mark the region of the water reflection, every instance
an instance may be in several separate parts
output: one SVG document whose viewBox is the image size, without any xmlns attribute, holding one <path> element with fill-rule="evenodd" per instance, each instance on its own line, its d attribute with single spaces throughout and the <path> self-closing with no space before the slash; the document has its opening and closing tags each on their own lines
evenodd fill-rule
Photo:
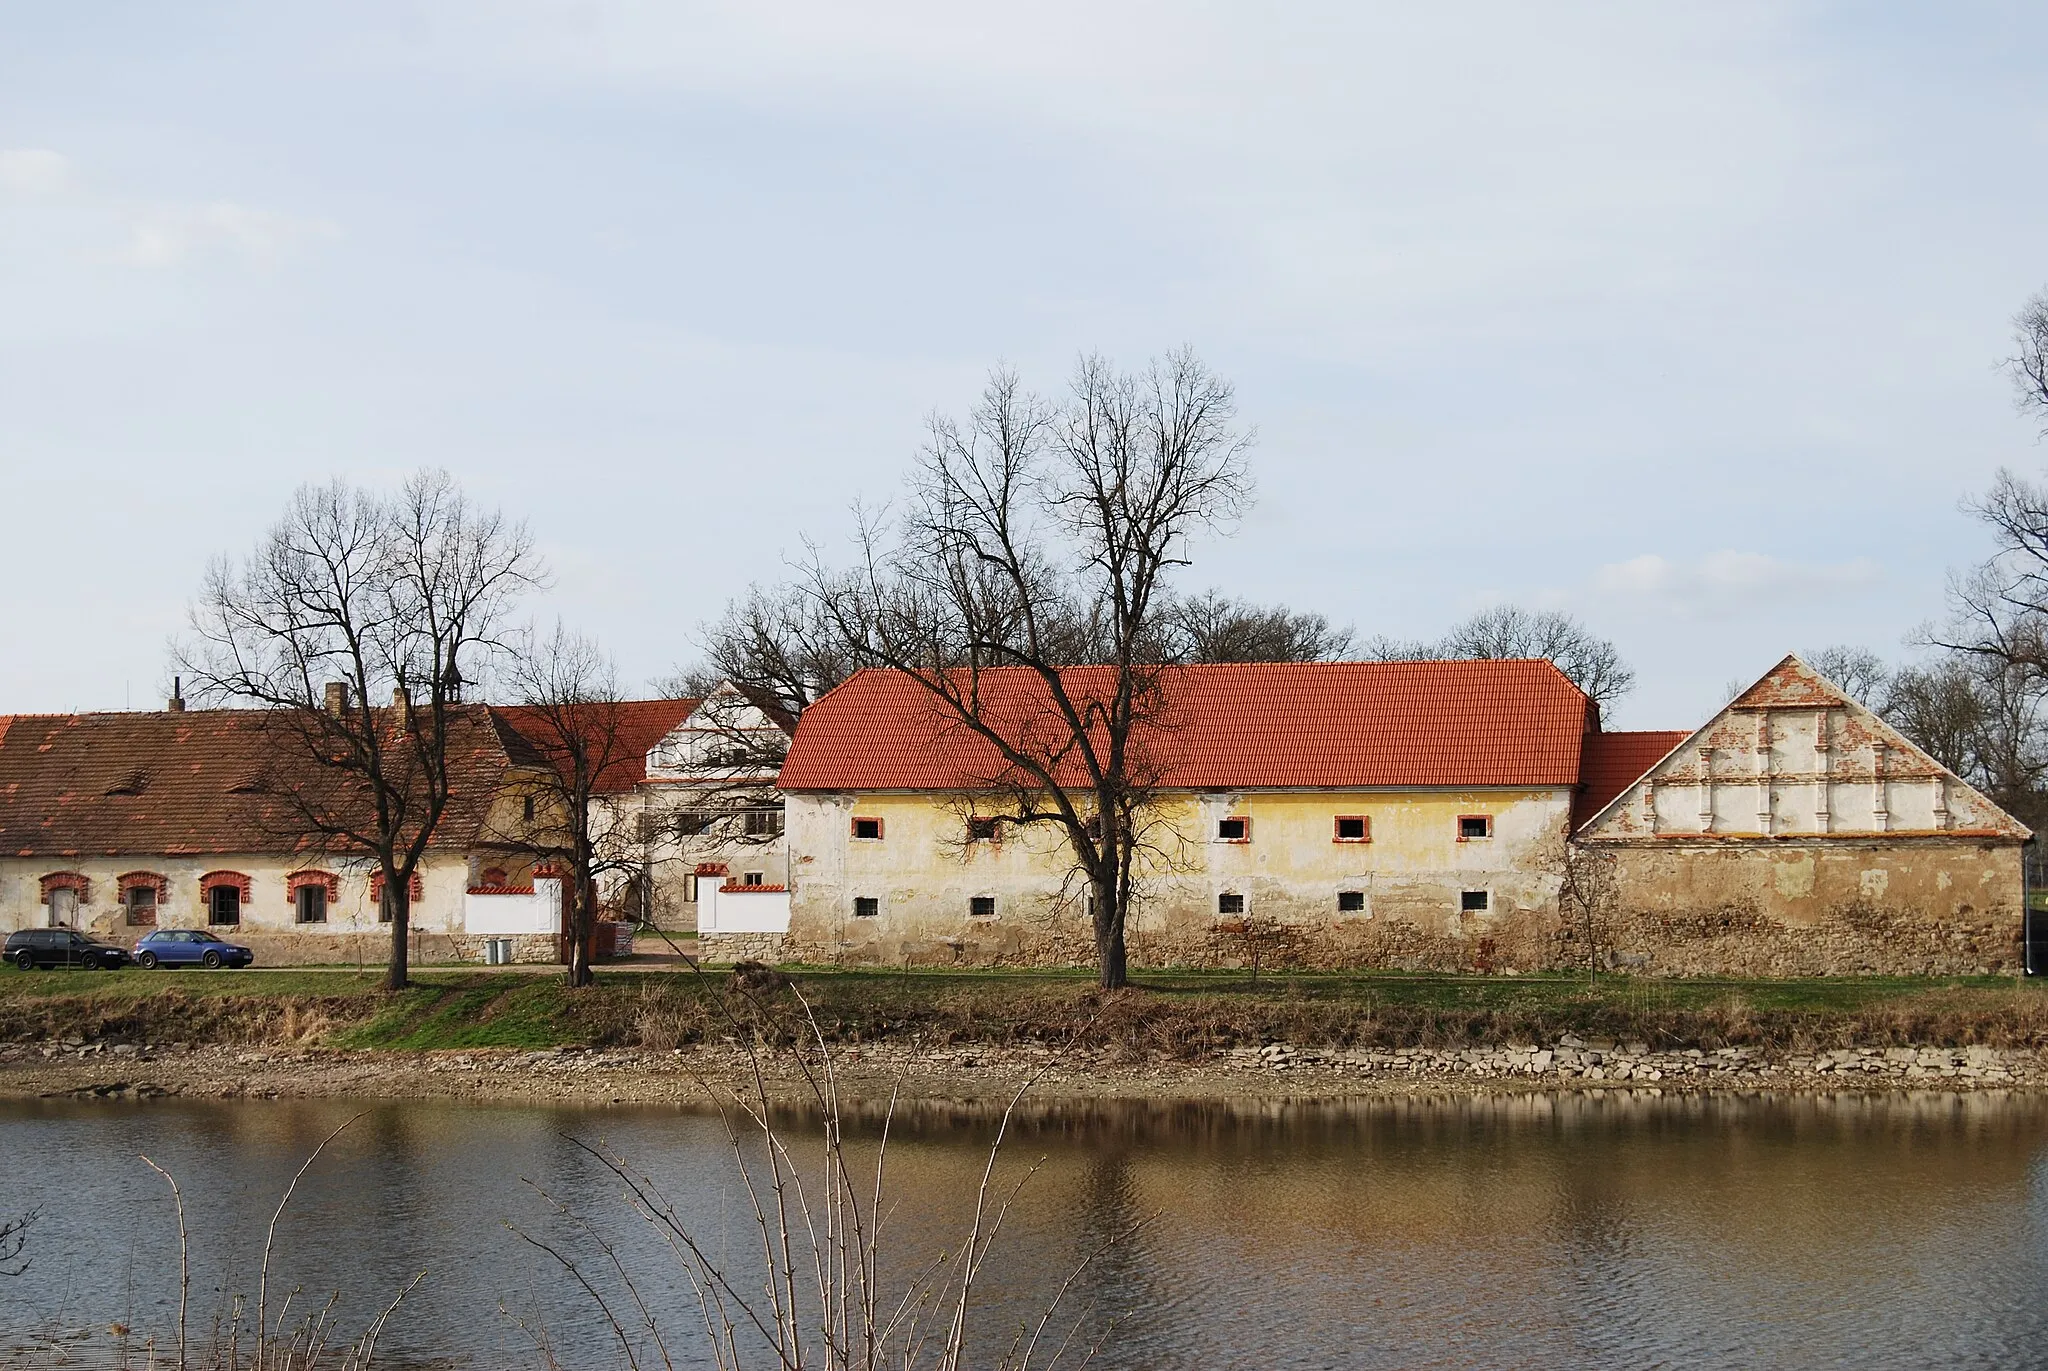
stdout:
<svg viewBox="0 0 2048 1371">
<path fill-rule="evenodd" d="M 1138 1237 L 1090 1266 L 1071 1298 L 1088 1331 L 1119 1320 L 1097 1364 L 1116 1367 L 1990 1365 L 2047 1364 L 2048 1103 L 2032 1096 L 1644 1097 L 1615 1093 L 1226 1106 L 1128 1101 L 1048 1106 L 1015 1120 L 1004 1174 L 1038 1165 L 989 1267 L 982 1309 L 983 1351 L 1008 1342 L 1066 1272 L 1111 1234 L 1156 1214 Z M 342 1291 L 357 1322 L 419 1269 L 432 1272 L 385 1339 L 395 1363 L 541 1364 L 513 1317 L 544 1327 L 564 1365 L 618 1365 L 618 1346 L 589 1300 L 504 1224 L 573 1247 L 577 1228 L 551 1212 L 536 1186 L 592 1215 L 646 1285 L 681 1363 L 693 1365 L 692 1303 L 658 1237 L 620 1203 L 617 1182 L 569 1139 L 603 1140 L 648 1173 L 715 1254 L 743 1269 L 758 1247 L 723 1124 L 714 1115 L 379 1103 L 337 1141 L 304 1183 L 283 1226 L 275 1282 Z M 110 1339 L 68 1340 L 114 1321 L 166 1331 L 175 1308 L 175 1235 L 167 1190 L 136 1158 L 143 1151 L 180 1175 L 194 1219 L 195 1308 L 252 1288 L 264 1224 L 292 1169 L 353 1108 L 334 1102 L 83 1104 L 0 1105 L 12 1208 L 41 1199 L 35 1270 L 0 1299 L 0 1345 L 64 1337 L 75 1356 L 112 1364 Z M 996 1123 L 992 1111 L 956 1105 L 901 1106 L 888 1144 L 898 1273 L 958 1242 Z M 855 1121 L 865 1164 L 881 1120 L 869 1111 Z M 784 1123 L 808 1141 L 814 1124 L 794 1115 Z"/>
</svg>

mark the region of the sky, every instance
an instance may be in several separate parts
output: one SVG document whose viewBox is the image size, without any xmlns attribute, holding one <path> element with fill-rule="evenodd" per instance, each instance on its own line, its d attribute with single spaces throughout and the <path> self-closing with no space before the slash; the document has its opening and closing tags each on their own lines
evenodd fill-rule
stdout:
<svg viewBox="0 0 2048 1371">
<path fill-rule="evenodd" d="M 1318 611 L 1368 634 L 1424 639 L 1494 602 L 1568 610 L 1617 645 L 1640 679 L 1610 726 L 1692 727 L 1786 652 L 1850 642 L 1898 659 L 1987 541 L 1963 503 L 2003 466 L 2037 473 L 2047 457 L 2001 370 L 2016 310 L 2048 281 L 2048 7 L 2026 4 L 1162 4 L 1041 0 L 1033 5 L 352 0 L 352 4 L 0 4 L 0 713 L 158 706 L 174 638 L 210 558 L 247 552 L 302 482 L 393 484 L 430 465 L 529 523 L 554 572 L 528 611 L 592 633 L 640 683 L 696 656 L 699 627 L 751 582 L 777 581 L 809 540 L 843 547 L 853 506 L 897 491 L 931 412 L 963 413 L 997 363 L 1056 393 L 1085 352 L 1129 366 L 1184 345 L 1233 382 L 1255 447 L 1256 503 L 1230 534 L 1197 543 L 1189 585 Z"/>
</svg>

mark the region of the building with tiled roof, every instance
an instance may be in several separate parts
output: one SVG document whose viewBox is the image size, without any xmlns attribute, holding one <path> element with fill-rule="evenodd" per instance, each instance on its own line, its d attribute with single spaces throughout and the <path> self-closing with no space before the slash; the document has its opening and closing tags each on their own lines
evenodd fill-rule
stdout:
<svg viewBox="0 0 2048 1371">
<path fill-rule="evenodd" d="M 276 729 L 274 716 L 258 710 L 188 710 L 177 700 L 165 711 L 13 716 L 0 733 L 0 929 L 67 924 L 130 943 L 157 926 L 230 929 L 265 961 L 381 961 L 389 931 L 380 921 L 379 876 L 372 856 L 303 832 L 286 797 L 295 789 L 333 784 L 305 761 L 294 734 Z M 468 955 L 477 936 L 501 932 L 467 896 L 478 884 L 529 891 L 531 874 L 502 838 L 520 829 L 526 777 L 547 761 L 499 710 L 471 704 L 455 708 L 449 723 L 450 799 L 415 876 L 410 918 L 424 956 Z"/>
<path fill-rule="evenodd" d="M 1969 971 L 2015 965 L 2023 827 L 1792 657 L 1698 731 L 1603 732 L 1590 701 L 1548 661 L 1200 665 L 1163 670 L 1154 709 L 1131 743 L 1156 796 L 1147 811 L 1141 888 L 1126 935 L 1134 965 L 1278 963 L 1493 970 L 1581 967 L 1589 960 L 1659 972 Z M 742 939 L 744 952 L 884 963 L 1086 963 L 1093 958 L 1086 892 L 1061 827 L 1021 820 L 1019 778 L 994 748 L 906 674 L 868 670 L 823 697 L 804 714 L 782 770 L 791 870 L 786 934 Z M 986 721 L 1048 764 L 1063 789 L 1086 792 L 1071 733 L 1035 674 L 998 669 L 976 679 Z M 1560 898 L 1566 875 L 1592 861 L 1612 874 L 1606 884 L 1574 879 L 1573 889 L 1600 889 L 1592 915 Z M 1067 690 L 1085 703 L 1114 688 L 1108 670 L 1079 667 L 1064 674 Z"/>
<path fill-rule="evenodd" d="M 2014 970 L 2021 962 L 2024 825 L 1797 657 L 1789 655 L 1699 728 L 1687 734 L 1635 735 L 1591 775 L 1574 835 L 1579 848 L 1613 864 L 1615 895 L 1605 939 L 1625 964 L 1669 974 L 1791 975 L 1883 972 L 1951 975 Z"/>
<path fill-rule="evenodd" d="M 1548 660 L 1198 665 L 1165 669 L 1133 750 L 1157 794 L 1146 828 L 1144 894 L 1129 930 L 1133 961 L 1233 962 L 1271 933 L 1310 961 L 1421 966 L 1466 961 L 1481 941 L 1496 964 L 1540 966 L 1543 951 L 1523 935 L 1555 910 L 1554 856 L 1564 840 L 1596 712 L 1587 697 Z M 914 679 L 868 670 L 837 687 L 804 713 L 781 776 L 793 855 L 791 941 L 806 954 L 896 960 L 1085 960 L 1092 954 L 1086 901 L 1061 832 L 1048 824 L 1014 822 L 1012 776 L 990 744 L 954 721 Z M 983 672 L 978 687 L 997 728 L 1051 757 L 1070 738 L 1041 681 L 1026 670 Z M 1115 688 L 1108 669 L 1080 668 L 1065 673 L 1067 691 L 1085 700 Z M 1083 777 L 1069 750 L 1054 774 L 1078 791 Z"/>
</svg>

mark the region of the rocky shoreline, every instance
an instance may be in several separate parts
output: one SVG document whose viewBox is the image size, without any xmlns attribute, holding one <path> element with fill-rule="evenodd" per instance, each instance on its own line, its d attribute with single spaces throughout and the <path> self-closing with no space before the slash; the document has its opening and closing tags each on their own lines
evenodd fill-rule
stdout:
<svg viewBox="0 0 2048 1371">
<path fill-rule="evenodd" d="M 833 1065 L 843 1098 L 853 1102 L 904 1099 L 1007 1100 L 1027 1081 L 1038 1100 L 1335 1098 L 1451 1091 L 1476 1094 L 1538 1090 L 1777 1091 L 2038 1089 L 2048 1086 L 2048 1052 L 1975 1046 L 1860 1048 L 1780 1055 L 1749 1048 L 1652 1050 L 1648 1044 L 1591 1041 L 1568 1034 L 1553 1044 L 1459 1049 L 1319 1049 L 1279 1043 L 1230 1049 L 1194 1060 L 1132 1059 L 1128 1053 L 1036 1046 L 873 1044 L 834 1050 Z M 753 1079 L 750 1055 L 731 1044 L 670 1050 L 557 1048 L 543 1051 L 477 1050 L 417 1053 L 111 1043 L 74 1040 L 0 1046 L 0 1098 L 302 1098 L 463 1099 L 576 1104 L 699 1104 Z M 771 1096 L 796 1103 L 810 1091 L 791 1057 L 769 1051 L 759 1058 Z"/>
</svg>

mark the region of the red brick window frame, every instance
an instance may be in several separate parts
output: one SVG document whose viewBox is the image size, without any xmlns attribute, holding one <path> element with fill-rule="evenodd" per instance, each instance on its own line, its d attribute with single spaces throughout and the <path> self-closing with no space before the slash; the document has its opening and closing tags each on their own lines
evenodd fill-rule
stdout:
<svg viewBox="0 0 2048 1371">
<path fill-rule="evenodd" d="M 303 870 L 289 875 L 286 882 L 288 896 L 295 902 L 299 889 L 311 885 L 320 885 L 325 887 L 330 904 L 339 900 L 340 878 L 337 874 L 316 870 Z"/>
<path fill-rule="evenodd" d="M 850 834 L 853 839 L 861 841 L 881 841 L 884 836 L 884 821 L 881 817 L 867 816 L 854 816 L 850 822 Z"/>
<path fill-rule="evenodd" d="M 1494 835 L 1493 815 L 1488 814 L 1466 814 L 1458 816 L 1458 841 L 1463 842 L 1481 839 L 1491 839 Z"/>
<path fill-rule="evenodd" d="M 169 878 L 161 873 L 136 871 L 121 874 L 117 879 L 120 904 L 124 912 L 125 921 L 132 926 L 154 925 L 159 909 L 169 900 Z M 139 901 L 134 893 L 139 891 L 149 891 L 149 899 Z"/>
<path fill-rule="evenodd" d="M 53 891 L 61 889 L 73 890 L 78 904 L 83 905 L 90 903 L 91 880 L 82 873 L 68 871 L 46 874 L 40 878 L 39 902 L 48 905 Z"/>
<path fill-rule="evenodd" d="M 250 876 L 238 872 L 222 870 L 205 873 L 199 879 L 202 901 L 209 899 L 214 888 L 222 886 L 232 886 L 238 889 L 241 901 L 246 906 L 252 899 L 253 880 Z"/>
<path fill-rule="evenodd" d="M 1252 835 L 1252 821 L 1248 816 L 1238 815 L 1230 815 L 1218 819 L 1215 840 L 1222 843 L 1241 844 L 1250 843 Z"/>
<path fill-rule="evenodd" d="M 970 816 L 967 820 L 967 840 L 972 843 L 984 842 L 1000 846 L 1003 840 L 1003 821 L 996 817 Z"/>
<path fill-rule="evenodd" d="M 1333 843 L 1366 843 L 1372 841 L 1369 815 L 1337 815 L 1333 823 Z"/>
<path fill-rule="evenodd" d="M 384 877 L 381 870 L 373 873 L 370 878 L 370 900 L 380 906 L 384 887 Z M 409 880 L 409 898 L 413 903 L 423 899 L 423 879 L 416 870 Z"/>
</svg>

